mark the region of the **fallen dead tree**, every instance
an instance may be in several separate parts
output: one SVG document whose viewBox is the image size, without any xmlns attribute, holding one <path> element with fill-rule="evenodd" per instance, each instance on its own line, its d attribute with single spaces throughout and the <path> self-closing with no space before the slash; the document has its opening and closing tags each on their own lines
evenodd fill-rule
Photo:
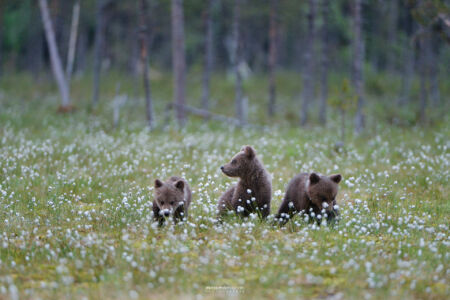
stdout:
<svg viewBox="0 0 450 300">
<path fill-rule="evenodd" d="M 187 105 L 182 105 L 186 113 L 204 118 L 206 120 L 210 120 L 222 122 L 238 127 L 247 127 L 263 129 L 263 126 L 246 123 L 244 126 L 238 119 L 211 112 L 207 110 L 202 109 Z M 166 106 L 165 113 L 165 121 L 164 123 L 166 127 L 169 123 L 171 114 L 171 110 L 175 108 L 176 104 L 170 103 Z"/>
</svg>

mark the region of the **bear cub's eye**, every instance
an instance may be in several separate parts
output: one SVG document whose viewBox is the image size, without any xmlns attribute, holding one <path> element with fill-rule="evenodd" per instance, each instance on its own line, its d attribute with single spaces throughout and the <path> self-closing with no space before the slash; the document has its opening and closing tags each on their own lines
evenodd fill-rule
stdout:
<svg viewBox="0 0 450 300">
<path fill-rule="evenodd" d="M 164 205 L 164 201 L 161 201 L 161 205 Z"/>
<path fill-rule="evenodd" d="M 236 159 L 233 159 L 231 163 L 234 164 L 236 164 L 237 160 L 236 162 Z"/>
<path fill-rule="evenodd" d="M 174 205 L 174 201 L 171 201 L 170 204 L 173 205 Z"/>
</svg>

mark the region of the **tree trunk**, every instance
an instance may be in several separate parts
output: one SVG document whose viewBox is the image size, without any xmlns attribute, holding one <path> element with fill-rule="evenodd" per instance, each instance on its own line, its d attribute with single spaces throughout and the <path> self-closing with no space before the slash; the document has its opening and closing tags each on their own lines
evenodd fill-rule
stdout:
<svg viewBox="0 0 450 300">
<path fill-rule="evenodd" d="M 439 78 L 439 60 L 440 62 L 439 53 L 439 39 L 434 31 L 430 31 L 429 52 L 429 65 L 430 73 L 429 71 L 430 79 L 429 77 L 430 83 L 429 81 L 430 97 L 432 107 L 437 107 L 440 103 Z"/>
<path fill-rule="evenodd" d="M 74 68 L 76 73 L 82 73 L 85 71 L 86 65 L 86 57 L 88 54 L 88 33 L 85 27 L 81 25 L 80 30 L 80 32 L 77 45 L 76 57 L 75 61 L 76 63 L 76 67 Z"/>
<path fill-rule="evenodd" d="M 353 23 L 353 82 L 355 89 L 357 97 L 357 108 L 355 118 L 355 133 L 359 134 L 363 129 L 365 125 L 365 119 L 363 111 L 365 101 L 364 97 L 363 86 L 363 77 L 362 70 L 363 72 L 364 52 L 364 44 L 362 34 L 362 26 L 361 3 L 362 0 L 354 0 Z"/>
<path fill-rule="evenodd" d="M 73 10 L 71 27 L 70 34 L 68 50 L 66 69 L 66 74 L 68 83 L 70 84 L 73 68 L 75 56 L 77 40 L 78 31 L 78 27 L 80 11 L 80 4 L 79 0 L 77 0 L 74 5 Z"/>
<path fill-rule="evenodd" d="M 320 98 L 319 117 L 319 121 L 322 125 L 326 124 L 327 105 L 328 91 L 328 54 L 329 50 L 328 39 L 328 26 L 329 4 L 329 0 L 322 0 L 322 17 L 321 40 L 322 47 L 321 52 L 321 59 L 320 90 Z"/>
<path fill-rule="evenodd" d="M 202 109 L 209 111 L 210 93 L 210 79 L 212 70 L 213 58 L 213 26 L 212 15 L 214 0 L 208 0 L 208 6 L 205 10 L 204 20 L 206 31 L 204 42 L 204 63 L 202 83 Z"/>
<path fill-rule="evenodd" d="M 415 59 L 414 55 L 415 43 L 411 37 L 414 31 L 414 23 L 410 8 L 409 8 L 405 19 L 404 26 L 404 31 L 406 35 L 406 40 L 404 43 L 402 52 L 403 56 L 403 68 L 401 76 L 402 79 L 401 84 L 401 93 L 398 102 L 398 106 L 403 106 L 410 102 L 410 92 L 413 80 L 415 68 Z"/>
<path fill-rule="evenodd" d="M 402 78 L 401 85 L 401 93 L 400 98 L 398 102 L 399 106 L 403 106 L 410 102 L 410 93 L 414 71 L 414 52 L 411 48 L 409 41 L 405 46 L 403 53 L 404 62 Z"/>
<path fill-rule="evenodd" d="M 308 25 L 308 30 L 306 43 L 305 48 L 305 53 L 304 57 L 305 63 L 305 69 L 303 72 L 303 80 L 302 107 L 300 117 L 300 125 L 305 126 L 308 120 L 308 115 L 309 105 L 312 100 L 314 93 L 314 82 L 313 78 L 314 70 L 314 58 L 312 54 L 314 46 L 316 32 L 315 31 L 316 0 L 309 0 Z"/>
<path fill-rule="evenodd" d="M 421 123 L 424 123 L 426 119 L 426 113 L 428 93 L 427 84 L 429 72 L 427 57 L 429 52 L 429 40 L 428 36 L 430 33 L 425 30 L 422 25 L 418 32 L 421 32 L 419 39 L 419 62 L 418 62 L 420 70 L 419 72 L 420 82 L 420 95 L 418 116 Z"/>
<path fill-rule="evenodd" d="M 60 51 L 63 64 L 63 70 L 65 70 L 64 65 L 64 58 L 68 52 L 69 41 L 70 37 L 70 23 L 66 21 L 70 19 L 71 12 L 73 7 L 72 4 L 74 1 L 63 0 L 59 0 L 57 5 L 58 7 L 58 22 L 55 26 L 57 43 L 59 47 L 58 48 Z M 70 93 L 70 82 L 68 80 L 69 89 Z M 53 0 L 51 1 L 57 1 Z"/>
<path fill-rule="evenodd" d="M 39 4 L 44 25 L 45 32 L 48 45 L 53 73 L 57 82 L 58 86 L 62 99 L 62 108 L 67 109 L 70 105 L 70 99 L 68 85 L 64 73 L 59 53 L 51 20 L 48 7 L 47 0 L 39 0 Z"/>
<path fill-rule="evenodd" d="M 172 0 L 171 3 L 172 39 L 172 52 L 174 80 L 174 102 L 176 105 L 176 116 L 179 126 L 184 127 L 186 120 L 185 111 L 184 107 L 186 103 L 185 98 L 185 75 L 186 71 L 185 50 L 184 24 L 183 9 L 183 0 Z"/>
<path fill-rule="evenodd" d="M 396 40 L 398 15 L 398 9 L 399 1 L 395 0 L 391 0 L 386 3 L 387 7 L 387 18 L 386 22 L 388 23 L 389 31 L 388 29 L 387 40 L 388 44 L 387 53 L 387 67 L 388 71 L 395 72 L 397 71 L 397 54 L 395 50 L 396 46 Z"/>
<path fill-rule="evenodd" d="M 146 116 L 149 129 L 153 129 L 154 125 L 153 109 L 150 86 L 149 69 L 148 44 L 148 35 L 147 8 L 147 4 L 146 0 L 140 0 L 140 34 L 140 44 L 141 52 L 140 50 L 141 61 L 143 68 L 143 80 L 145 92 L 146 104 Z"/>
<path fill-rule="evenodd" d="M 245 111 L 242 88 L 242 77 L 239 68 L 241 63 L 242 57 L 241 49 L 240 28 L 240 12 L 241 0 L 234 0 L 234 8 L 232 24 L 233 56 L 233 67 L 235 75 L 235 105 L 236 117 L 239 121 L 241 126 L 246 125 L 246 120 Z"/>
<path fill-rule="evenodd" d="M 26 62 L 28 70 L 30 70 L 33 76 L 33 79 L 37 81 L 39 80 L 39 74 L 41 70 L 43 65 L 44 46 L 44 33 L 41 24 L 39 7 L 32 7 L 31 10 L 30 28 L 28 29 L 28 33 L 26 49 L 26 55 L 27 57 Z"/>
<path fill-rule="evenodd" d="M 275 76 L 277 64 L 277 52 L 278 20 L 278 0 L 271 0 L 270 5 L 269 35 L 269 59 L 268 63 L 269 69 L 269 92 L 268 115 L 272 118 L 275 114 L 276 92 L 276 81 Z"/>
<path fill-rule="evenodd" d="M 130 41 L 129 46 L 129 53 L 127 62 L 127 66 L 129 71 L 134 79 L 139 75 L 140 66 L 141 62 L 140 52 L 141 44 L 140 38 L 139 36 L 140 32 L 135 33 L 135 29 L 134 31 L 131 27 L 127 30 L 127 36 L 129 37 L 133 37 L 132 41 Z M 146 26 L 150 28 L 150 25 L 147 21 Z M 148 40 L 148 35 L 149 33 L 147 31 L 147 38 Z M 139 11 L 138 14 L 140 13 Z"/>
<path fill-rule="evenodd" d="M 3 9 L 4 5 L 2 2 L 0 5 L 0 78 L 2 77 L 3 63 L 3 54 L 2 50 L 3 34 Z"/>
<path fill-rule="evenodd" d="M 106 1 L 104 0 L 96 0 L 96 19 L 95 32 L 94 53 L 93 92 L 93 98 L 92 103 L 94 107 L 98 104 L 99 98 L 99 89 L 101 68 L 102 58 L 102 51 L 104 40 L 104 18 L 103 13 Z"/>
</svg>

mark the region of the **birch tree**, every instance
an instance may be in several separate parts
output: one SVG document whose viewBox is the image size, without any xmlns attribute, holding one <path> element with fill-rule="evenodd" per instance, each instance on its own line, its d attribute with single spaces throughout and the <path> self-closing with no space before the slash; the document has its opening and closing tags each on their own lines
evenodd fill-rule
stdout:
<svg viewBox="0 0 450 300">
<path fill-rule="evenodd" d="M 361 4 L 362 0 L 354 0 L 353 15 L 353 83 L 354 87 L 357 97 L 357 105 L 355 119 L 355 133 L 359 134 L 363 129 L 365 124 L 364 119 L 365 119 L 363 111 L 365 103 L 363 87 L 363 76 L 362 72 L 364 57 L 364 44 L 362 34 L 362 25 Z"/>
<path fill-rule="evenodd" d="M 304 49 L 304 54 L 305 68 L 303 72 L 303 83 L 302 102 L 302 106 L 300 116 L 300 122 L 301 126 L 306 125 L 308 118 L 309 105 L 314 95 L 314 82 L 313 78 L 314 70 L 314 63 L 313 50 L 315 39 L 316 32 L 315 31 L 316 4 L 316 0 L 309 0 L 308 5 L 309 9 L 307 18 L 308 20 L 308 30 L 307 37 Z"/>
<path fill-rule="evenodd" d="M 172 38 L 172 59 L 174 87 L 174 100 L 176 116 L 179 126 L 184 126 L 186 121 L 185 110 L 185 75 L 186 71 L 185 52 L 184 22 L 183 11 L 183 0 L 172 0 L 171 5 Z"/>
<path fill-rule="evenodd" d="M 212 16 L 213 8 L 215 0 L 208 0 L 207 7 L 205 8 L 204 21 L 205 27 L 204 50 L 204 64 L 202 82 L 202 100 L 201 107 L 205 110 L 209 111 L 210 95 L 210 79 L 212 70 L 213 60 L 213 23 Z"/>
<path fill-rule="evenodd" d="M 3 56 L 2 48 L 3 36 L 3 29 L 4 31 L 3 20 L 4 9 L 5 5 L 4 2 L 0 1 L 0 77 L 2 76 L 2 72 Z"/>
<path fill-rule="evenodd" d="M 241 47 L 240 28 L 240 18 L 241 0 L 234 0 L 234 4 L 232 26 L 232 34 L 233 56 L 233 67 L 235 78 L 235 107 L 236 117 L 239 121 L 241 126 L 245 125 L 246 123 L 245 108 L 242 89 L 242 77 L 239 69 L 242 59 Z"/>
<path fill-rule="evenodd" d="M 141 61 L 143 68 L 143 82 L 145 91 L 146 115 L 147 123 L 149 128 L 153 129 L 154 124 L 153 109 L 150 86 L 149 67 L 148 44 L 148 37 L 147 4 L 147 0 L 140 0 L 140 4 L 139 9 L 140 9 L 139 18 L 140 28 L 139 32 L 140 44 L 140 55 Z"/>
<path fill-rule="evenodd" d="M 320 94 L 319 121 L 322 125 L 326 124 L 327 105 L 328 91 L 328 55 L 329 49 L 328 38 L 328 28 L 329 4 L 329 0 L 322 0 L 321 3 L 322 23 L 321 32 L 321 57 L 320 80 Z"/>
<path fill-rule="evenodd" d="M 419 25 L 419 31 L 420 33 L 418 37 L 418 48 L 419 80 L 420 84 L 419 101 L 419 109 L 418 111 L 419 121 L 423 123 L 426 119 L 426 112 L 428 95 L 428 91 L 427 84 L 429 76 L 428 60 L 430 43 L 429 34 L 424 27 L 425 26 Z"/>
<path fill-rule="evenodd" d="M 102 51 L 104 40 L 104 9 L 107 4 L 107 0 L 96 0 L 96 13 L 95 11 L 96 19 L 95 30 L 94 53 L 94 58 L 93 91 L 93 96 L 92 103 L 94 107 L 98 104 L 99 96 L 100 74 L 101 73 Z"/>
<path fill-rule="evenodd" d="M 75 56 L 77 40 L 78 32 L 78 27 L 80 12 L 80 1 L 78 0 L 74 3 L 72 18 L 70 35 L 69 42 L 67 60 L 66 69 L 66 73 L 68 84 L 70 84 L 72 72 L 73 72 L 73 68 Z"/>
<path fill-rule="evenodd" d="M 277 62 L 277 43 L 278 21 L 278 0 L 270 0 L 270 8 L 269 31 L 269 56 L 268 60 L 269 74 L 269 91 L 268 114 L 271 117 L 275 115 L 276 91 L 276 82 L 275 77 Z"/>
<path fill-rule="evenodd" d="M 61 96 L 62 101 L 61 110 L 64 111 L 69 110 L 71 105 L 68 84 L 66 80 L 62 65 L 60 56 L 56 42 L 55 35 L 49 11 L 47 0 L 39 0 L 39 4 L 47 42 L 48 45 L 51 63 L 53 73 L 57 83 Z"/>
</svg>

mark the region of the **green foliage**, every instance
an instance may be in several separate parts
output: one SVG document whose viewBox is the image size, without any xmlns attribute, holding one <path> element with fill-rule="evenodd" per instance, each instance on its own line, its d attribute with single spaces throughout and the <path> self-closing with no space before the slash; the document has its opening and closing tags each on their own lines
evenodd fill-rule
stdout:
<svg viewBox="0 0 450 300">
<path fill-rule="evenodd" d="M 49 87 L 14 94 L 1 87 L 0 100 L 0 242 L 0 297 L 14 298 L 16 290 L 20 298 L 108 298 L 118 299 L 151 298 L 168 299 L 197 297 L 229 299 L 232 292 L 238 298 L 283 298 L 287 299 L 341 297 L 347 299 L 362 299 L 370 296 L 375 299 L 447 299 L 450 291 L 447 271 L 450 204 L 448 180 L 448 150 L 445 146 L 450 129 L 448 115 L 441 126 L 399 128 L 376 118 L 365 135 L 348 138 L 345 152 L 337 153 L 332 148 L 336 138 L 336 121 L 332 119 L 327 128 L 294 128 L 269 124 L 268 131 L 231 129 L 227 124 L 209 123 L 192 117 L 186 129 L 179 130 L 174 126 L 149 132 L 145 128 L 142 100 L 130 99 L 125 108 L 120 127 L 113 130 L 108 98 L 114 93 L 114 83 L 122 77 L 116 73 L 105 81 L 103 105 L 91 115 L 84 108 L 87 83 L 79 82 L 72 88 L 79 110 L 67 116 L 55 113 L 57 101 Z M 343 177 L 337 199 L 343 217 L 338 225 L 317 227 L 297 215 L 283 229 L 257 219 L 240 220 L 231 214 L 222 224 L 215 223 L 215 209 L 218 197 L 234 180 L 221 174 L 218 167 L 231 158 L 245 144 L 252 144 L 273 178 L 272 213 L 279 207 L 287 181 L 296 173 L 313 170 L 326 174 L 341 172 Z M 152 200 L 152 180 L 175 174 L 185 176 L 194 191 L 188 222 L 175 226 L 171 224 L 160 229 L 152 224 L 150 204 Z M 170 80 L 164 74 L 153 79 L 159 111 L 170 96 Z M 234 88 L 217 73 L 213 82 L 215 95 L 220 95 L 217 106 L 226 106 L 223 98 Z M 291 74 L 282 74 L 283 90 L 295 90 L 296 82 Z M 246 91 L 260 90 L 265 78 L 254 78 L 247 83 Z M 336 92 L 352 95 L 347 79 L 342 79 Z M 133 90 L 133 86 L 122 79 L 123 92 Z M 283 94 L 280 101 L 291 109 L 290 98 Z M 211 290 L 224 286 L 230 290 Z M 369 98 L 371 105 L 379 101 Z"/>
<path fill-rule="evenodd" d="M 437 17 L 441 14 L 446 15 L 450 14 L 450 2 L 443 0 L 427 0 L 423 1 L 413 0 L 409 0 L 413 8 L 412 13 L 416 21 L 425 26 L 430 26 L 434 25 L 437 21 Z"/>
<path fill-rule="evenodd" d="M 0 26 L 4 26 L 3 29 L 5 48 L 12 52 L 19 52 L 22 48 L 25 43 L 26 39 L 26 35 L 30 27 L 30 23 L 31 15 L 32 4 L 30 0 L 26 0 L 24 1 L 20 1 L 20 3 L 10 3 L 5 7 L 5 11 L 0 12 L 3 14 L 3 24 L 0 24 Z"/>
<path fill-rule="evenodd" d="M 343 78 L 338 85 L 334 86 L 330 97 L 328 101 L 329 105 L 334 108 L 350 113 L 354 113 L 356 109 L 357 100 L 357 96 L 348 78 Z"/>
<path fill-rule="evenodd" d="M 408 16 L 412 10 L 416 21 L 427 26 L 433 23 L 439 14 L 448 14 L 449 6 L 444 0 L 415 1 L 364 1 L 363 10 L 364 24 L 363 33 L 367 63 L 380 70 L 399 71 L 403 70 L 403 62 L 400 58 L 404 49 L 415 34 L 407 30 Z M 9 62 L 10 71 L 34 70 L 31 61 L 35 60 L 49 70 L 45 43 L 37 43 L 36 36 L 42 38 L 42 24 L 37 1 L 25 0 L 23 1 L 4 1 L 0 18 L 2 25 L 2 64 Z M 122 71 L 128 71 L 134 60 L 132 56 L 138 54 L 136 40 L 138 5 L 133 1 L 112 1 L 104 13 L 107 23 L 104 59 Z M 283 0 L 278 3 L 279 18 L 278 63 L 281 69 L 296 70 L 303 65 L 303 49 L 302 44 L 306 36 L 308 6 L 306 1 Z M 269 1 L 242 1 L 241 18 L 241 34 L 243 41 L 244 57 L 252 69 L 257 71 L 266 70 L 267 65 Z M 328 52 L 331 70 L 340 72 L 348 70 L 352 57 L 351 45 L 352 35 L 352 2 L 347 0 L 329 1 L 329 14 L 327 25 L 330 46 Z M 171 40 L 170 1 L 152 0 L 149 4 L 149 24 L 151 36 L 150 64 L 169 71 L 171 67 Z M 194 0 L 184 2 L 186 54 L 188 67 L 203 62 L 204 20 L 206 1 Z M 231 32 L 232 6 L 234 1 L 216 1 L 213 10 L 214 42 L 215 69 L 226 70 L 229 66 L 228 42 Z M 94 44 L 96 0 L 82 0 L 81 6 L 79 37 L 84 43 L 77 55 L 76 61 L 86 61 L 79 66 L 75 62 L 76 68 L 89 71 Z M 54 22 L 57 41 L 62 57 L 66 57 L 66 53 L 73 1 L 50 1 L 50 10 Z M 323 23 L 320 5 L 317 6 L 316 23 L 318 29 Z M 32 55 L 35 47 L 42 47 L 41 56 L 37 57 Z M 450 55 L 448 50 L 441 47 L 444 55 Z M 317 42 L 321 31 L 318 30 Z M 444 73 L 449 74 L 445 68 Z"/>
</svg>

